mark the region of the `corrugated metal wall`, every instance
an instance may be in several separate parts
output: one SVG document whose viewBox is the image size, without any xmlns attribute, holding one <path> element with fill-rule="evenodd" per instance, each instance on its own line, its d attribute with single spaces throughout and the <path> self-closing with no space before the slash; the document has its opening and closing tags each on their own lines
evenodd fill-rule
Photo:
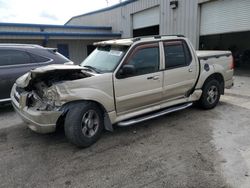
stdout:
<svg viewBox="0 0 250 188">
<path fill-rule="evenodd" d="M 103 35 L 101 34 L 111 34 L 111 27 L 107 27 L 103 28 L 99 27 L 71 27 L 43 25 L 25 24 L 0 23 L 0 43 L 23 43 L 44 45 L 46 43 L 46 47 L 52 47 L 57 48 L 57 44 L 67 44 L 69 49 L 69 58 L 77 64 L 83 61 L 87 56 L 87 46 L 91 45 L 95 42 L 103 40 L 107 40 L 111 38 L 111 36 Z M 77 33 L 84 34 L 82 33 L 98 34 L 102 35 L 93 36 L 89 35 L 83 36 L 77 35 Z M 65 34 L 72 34 L 75 33 L 75 36 L 69 36 Z M 59 33 L 64 33 L 58 36 L 54 35 Z M 32 35 L 32 33 L 38 33 L 38 35 Z M 47 33 L 53 33 L 53 34 L 45 35 Z M 14 32 L 11 34 L 9 33 Z"/>
<path fill-rule="evenodd" d="M 55 40 L 49 40 L 47 46 L 54 48 L 57 48 L 57 45 L 60 44 L 67 44 L 69 48 L 69 56 L 71 60 L 77 64 L 81 63 L 87 56 L 87 45 L 89 45 L 93 43 L 93 41 L 89 41 L 77 40 L 79 41 L 73 40 L 59 40 L 61 41 Z"/>
<path fill-rule="evenodd" d="M 160 26 L 162 35 L 163 34 L 182 34 L 189 38 L 195 47 L 198 47 L 198 43 L 199 33 L 197 33 L 198 21 L 198 1 L 196 0 L 180 0 L 179 3 L 178 9 L 174 10 L 170 8 L 170 5 L 169 0 L 161 0 L 162 4 L 161 5 L 161 24 Z"/>
<path fill-rule="evenodd" d="M 132 37 L 132 15 L 143 10 L 157 6 L 160 6 L 160 35 L 169 34 L 183 34 L 189 38 L 196 48 L 198 47 L 199 29 L 197 29 L 199 25 L 198 10 L 198 0 L 179 0 L 179 7 L 174 10 L 170 8 L 170 0 L 138 0 L 138 1 L 110 10 L 84 16 L 75 17 L 66 24 L 71 25 L 89 25 L 96 26 L 94 25 L 105 26 L 112 26 L 113 32 L 121 32 L 123 37 Z"/>
<path fill-rule="evenodd" d="M 132 14 L 143 10 L 152 7 L 159 5 L 159 0 L 140 0 L 133 3 L 128 4 L 125 6 L 119 7 L 111 10 L 84 16 L 75 17 L 66 24 L 69 25 L 79 25 L 79 26 L 83 25 L 96 26 L 96 25 L 101 26 L 112 26 L 112 31 L 115 32 L 121 32 L 123 33 L 123 37 L 130 37 L 131 35 L 132 18 Z"/>
</svg>

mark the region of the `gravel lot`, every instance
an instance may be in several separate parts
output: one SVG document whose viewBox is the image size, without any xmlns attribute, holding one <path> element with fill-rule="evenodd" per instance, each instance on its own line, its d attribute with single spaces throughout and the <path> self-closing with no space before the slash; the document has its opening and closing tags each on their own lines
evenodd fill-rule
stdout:
<svg viewBox="0 0 250 188">
<path fill-rule="evenodd" d="M 10 105 L 0 108 L 0 187 L 128 187 L 200 187 L 208 188 L 221 187 L 249 188 L 250 182 L 250 77 L 241 77 L 237 76 L 234 88 L 226 91 L 226 95 L 222 97 L 220 104 L 213 110 L 207 111 L 201 110 L 194 107 L 133 126 L 124 128 L 116 128 L 113 133 L 105 132 L 100 141 L 88 149 L 79 149 L 68 143 L 62 130 L 52 134 L 44 135 L 39 135 L 26 128 L 20 119 L 13 111 Z"/>
</svg>

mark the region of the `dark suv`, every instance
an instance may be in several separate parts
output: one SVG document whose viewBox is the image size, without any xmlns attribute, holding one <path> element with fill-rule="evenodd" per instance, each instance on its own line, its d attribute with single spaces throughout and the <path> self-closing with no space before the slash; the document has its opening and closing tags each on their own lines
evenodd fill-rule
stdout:
<svg viewBox="0 0 250 188">
<path fill-rule="evenodd" d="M 0 44 L 0 99 L 0 103 L 6 102 L 10 101 L 10 95 L 11 89 L 16 79 L 30 70 L 39 67 L 51 64 L 74 64 L 71 61 L 56 51 L 56 49 L 49 48 L 45 48 L 41 46 L 37 45 L 25 44 Z"/>
</svg>

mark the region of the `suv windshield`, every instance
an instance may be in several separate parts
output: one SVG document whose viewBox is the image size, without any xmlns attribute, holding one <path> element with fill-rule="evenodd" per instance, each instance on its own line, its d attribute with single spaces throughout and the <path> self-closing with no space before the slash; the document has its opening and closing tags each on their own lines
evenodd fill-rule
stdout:
<svg viewBox="0 0 250 188">
<path fill-rule="evenodd" d="M 109 72 L 113 72 L 116 67 L 119 63 L 128 48 L 127 46 L 113 46 L 107 45 L 109 46 L 100 46 L 95 49 L 80 65 L 87 68 L 88 69 L 94 70 L 95 72 L 102 73 Z"/>
</svg>

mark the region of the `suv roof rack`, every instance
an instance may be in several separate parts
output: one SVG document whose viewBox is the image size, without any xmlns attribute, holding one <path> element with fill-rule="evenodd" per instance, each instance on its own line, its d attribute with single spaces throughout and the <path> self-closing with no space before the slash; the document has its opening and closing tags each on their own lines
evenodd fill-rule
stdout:
<svg viewBox="0 0 250 188">
<path fill-rule="evenodd" d="M 178 34 L 176 35 L 160 35 L 152 36 L 156 39 L 158 39 L 159 38 L 172 36 L 179 37 L 186 37 L 184 35 Z"/>
<path fill-rule="evenodd" d="M 145 36 L 137 37 L 132 39 L 133 42 L 139 41 L 143 38 L 148 38 L 161 39 L 163 37 L 172 37 L 170 36 L 177 37 L 186 37 L 184 35 L 178 34 L 176 35 L 159 35 Z"/>
<path fill-rule="evenodd" d="M 0 46 L 3 47 L 12 47 L 10 46 L 17 47 L 33 47 L 36 48 L 34 47 L 38 48 L 36 47 L 40 48 L 42 47 L 42 46 L 35 44 L 25 44 L 11 43 L 0 43 Z"/>
</svg>

